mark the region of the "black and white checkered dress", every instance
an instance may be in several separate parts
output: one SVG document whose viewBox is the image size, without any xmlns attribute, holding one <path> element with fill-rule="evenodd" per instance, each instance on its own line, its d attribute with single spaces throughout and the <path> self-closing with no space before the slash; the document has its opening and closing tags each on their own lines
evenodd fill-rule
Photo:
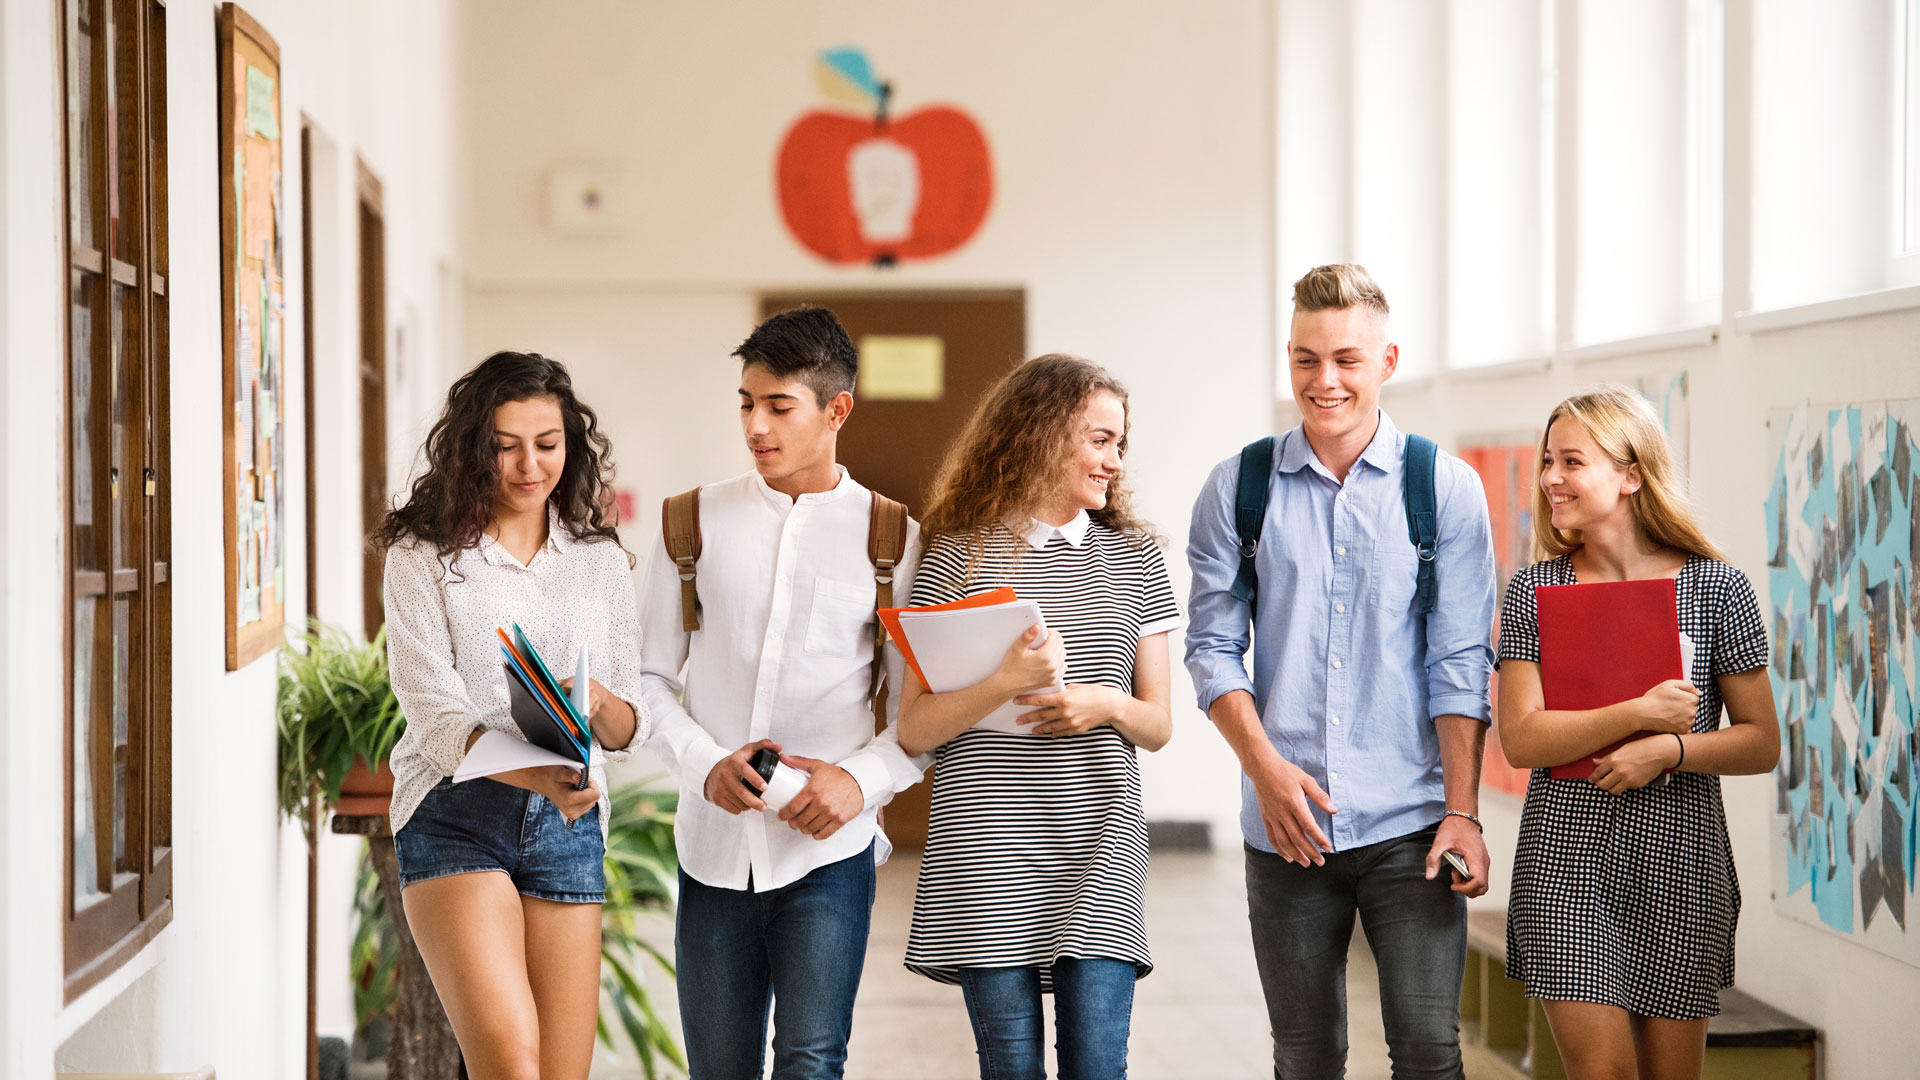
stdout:
<svg viewBox="0 0 1920 1080">
<path fill-rule="evenodd" d="M 937 749 L 927 843 L 919 875 L 905 966 L 939 982 L 957 983 L 961 967 L 1038 967 L 1043 993 L 1051 990 L 1053 962 L 1060 957 L 1116 959 L 1133 963 L 1139 977 L 1152 970 L 1143 910 L 1149 852 L 1135 748 L 1116 728 L 1107 725 L 1074 735 L 1052 738 L 970 728 Z M 1039 552 L 1001 526 L 989 533 L 981 561 L 971 568 L 963 538 L 936 536 L 923 555 L 911 598 L 915 605 L 949 602 L 1007 585 L 1040 605 L 1044 620 L 1065 640 L 1066 682 L 1102 685 L 1132 693 L 1138 642 L 1179 625 L 1179 608 L 1161 552 L 1151 541 L 1095 522 L 1077 547 L 1056 536 Z"/>
<path fill-rule="evenodd" d="M 1734 936 L 1741 902 L 1725 821 L 1718 776 L 1684 772 L 1616 797 L 1584 779 L 1552 780 L 1547 769 L 1535 769 L 1529 782 L 1519 831 L 1507 928 L 1507 976 L 1523 982 L 1528 997 L 1613 1004 L 1637 1015 L 1690 1020 L 1718 1015 L 1718 991 L 1734 982 Z M 1720 727 L 1723 703 L 1715 677 L 1762 668 L 1770 662 L 1767 629 L 1750 583 L 1741 571 L 1714 560 L 1691 555 L 1676 578 L 1679 627 L 1696 645 L 1690 678 L 1702 694 L 1692 730 L 1706 733 Z M 1535 564 L 1514 575 L 1502 606 L 1498 659 L 1540 661 L 1534 587 L 1576 583 L 1570 559 L 1565 556 Z"/>
</svg>

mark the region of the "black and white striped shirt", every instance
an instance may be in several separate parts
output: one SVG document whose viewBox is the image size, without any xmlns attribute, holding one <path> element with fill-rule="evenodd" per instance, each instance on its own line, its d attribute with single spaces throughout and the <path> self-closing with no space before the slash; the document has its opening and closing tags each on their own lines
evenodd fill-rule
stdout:
<svg viewBox="0 0 1920 1080">
<path fill-rule="evenodd" d="M 1051 964 L 1060 957 L 1117 959 L 1133 963 L 1142 977 L 1152 968 L 1143 919 L 1148 849 L 1135 747 L 1109 726 L 1058 739 L 970 728 L 936 750 L 928 842 L 920 873 L 905 966 L 942 982 L 958 982 L 958 967 L 1039 967 L 1043 991 L 1051 989 Z M 1051 632 L 1061 633 L 1067 652 L 1066 682 L 1104 685 L 1131 693 L 1138 642 L 1179 626 L 1179 610 L 1160 551 L 1149 539 L 1094 523 L 1083 514 L 1058 529 L 1040 523 L 1026 539 L 998 526 L 987 537 L 985 553 L 969 574 L 967 542 L 956 536 L 935 537 L 924 554 L 911 598 L 914 606 L 952 601 L 1010 584 L 1020 598 L 1036 601 Z"/>
</svg>

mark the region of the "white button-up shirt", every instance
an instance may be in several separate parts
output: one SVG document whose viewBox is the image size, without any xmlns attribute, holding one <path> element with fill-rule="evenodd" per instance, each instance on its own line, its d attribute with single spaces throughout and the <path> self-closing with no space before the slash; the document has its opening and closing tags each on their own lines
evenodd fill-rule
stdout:
<svg viewBox="0 0 1920 1080">
<path fill-rule="evenodd" d="M 701 488 L 699 507 L 702 554 L 696 566 L 702 629 L 684 631 L 678 570 L 662 544 L 652 554 L 643 587 L 642 693 L 653 723 L 649 748 L 659 754 L 683 790 L 675 825 L 680 864 L 692 878 L 713 887 L 762 891 L 790 885 L 818 867 L 856 855 L 874 840 L 879 861 L 892 849 L 876 826 L 876 812 L 894 793 L 918 781 L 928 760 L 904 755 L 897 742 L 898 692 L 890 690 L 886 729 L 877 736 L 868 696 L 873 656 L 875 573 L 867 551 L 872 495 L 842 470 L 835 488 L 793 499 L 773 489 L 754 472 Z M 730 814 L 705 800 L 704 784 L 714 766 L 744 745 L 766 738 L 786 752 L 834 763 L 851 774 L 866 798 L 862 813 L 826 840 L 816 840 L 765 811 Z M 918 525 L 909 523 L 905 555 L 893 578 L 895 603 L 905 604 L 918 558 Z M 900 687 L 904 664 L 897 650 L 888 648 L 885 663 L 887 687 Z"/>
<path fill-rule="evenodd" d="M 639 627 L 627 553 L 611 540 L 576 540 L 550 510 L 548 540 L 525 565 L 489 536 L 443 560 L 431 544 L 408 539 L 387 551 L 384 597 L 391 684 L 407 724 L 391 755 L 396 787 L 390 810 L 390 827 L 399 833 L 426 794 L 439 780 L 452 774 L 465 755 L 467 735 L 480 728 L 524 738 L 511 716 L 507 679 L 496 629 L 519 625 L 559 679 L 570 676 L 581 645 L 589 649 L 590 676 L 636 709 L 636 731 L 628 747 L 610 751 L 593 742 L 591 775 L 599 790 L 603 839 L 610 812 L 603 762 L 622 760 L 647 737 L 648 717 L 639 690 Z"/>
</svg>

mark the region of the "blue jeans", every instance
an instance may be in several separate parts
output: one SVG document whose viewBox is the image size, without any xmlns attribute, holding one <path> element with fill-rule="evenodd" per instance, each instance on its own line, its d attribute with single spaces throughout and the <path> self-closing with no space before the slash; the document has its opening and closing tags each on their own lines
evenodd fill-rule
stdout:
<svg viewBox="0 0 1920 1080">
<path fill-rule="evenodd" d="M 757 1080 L 763 1073 L 770 997 L 773 1016 L 774 1080 L 812 1080 L 842 1077 L 855 999 L 863 968 L 875 885 L 872 845 L 859 854 L 819 868 L 785 887 L 764 892 L 709 887 L 680 872 L 680 894 L 676 918 L 677 986 L 691 1080 Z"/>
<path fill-rule="evenodd" d="M 1131 962 L 1112 959 L 1061 957 L 1051 967 L 1057 1031 L 1056 1047 L 1061 1080 L 1124 1080 L 1136 970 Z M 962 968 L 958 972 L 975 1037 L 982 1080 L 1044 1080 L 1044 1022 L 1039 968 L 1034 967 Z"/>
<path fill-rule="evenodd" d="M 1356 912 L 1378 966 L 1384 1026 L 1394 1079 L 1463 1077 L 1459 1045 L 1459 1002 L 1465 965 L 1466 899 L 1450 890 L 1448 872 L 1426 881 L 1424 861 L 1436 835 L 1436 826 L 1396 839 L 1327 855 L 1324 866 L 1302 868 L 1274 854 L 1246 847 L 1246 878 L 1253 943 L 1274 1042 L 1274 1077 L 1315 1079 L 1343 1077 L 1347 1053 L 1346 965 Z"/>
</svg>

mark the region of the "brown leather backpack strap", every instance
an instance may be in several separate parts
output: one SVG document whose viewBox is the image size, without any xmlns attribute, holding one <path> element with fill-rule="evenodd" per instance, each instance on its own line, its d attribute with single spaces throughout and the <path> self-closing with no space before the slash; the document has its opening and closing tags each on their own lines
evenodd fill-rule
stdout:
<svg viewBox="0 0 1920 1080">
<path fill-rule="evenodd" d="M 909 514 L 906 505 L 873 491 L 868 538 L 868 556 L 875 570 L 876 599 L 875 610 L 894 607 L 893 587 L 894 573 L 905 553 Z M 878 691 L 884 669 L 884 651 L 887 640 L 886 624 L 875 615 L 874 656 L 869 694 L 870 699 Z"/>
<path fill-rule="evenodd" d="M 663 502 L 663 537 L 668 554 L 677 567 L 681 586 L 683 629 L 689 633 L 700 629 L 699 607 L 696 586 L 696 564 L 703 548 L 699 520 L 699 487 L 667 498 Z"/>
</svg>

